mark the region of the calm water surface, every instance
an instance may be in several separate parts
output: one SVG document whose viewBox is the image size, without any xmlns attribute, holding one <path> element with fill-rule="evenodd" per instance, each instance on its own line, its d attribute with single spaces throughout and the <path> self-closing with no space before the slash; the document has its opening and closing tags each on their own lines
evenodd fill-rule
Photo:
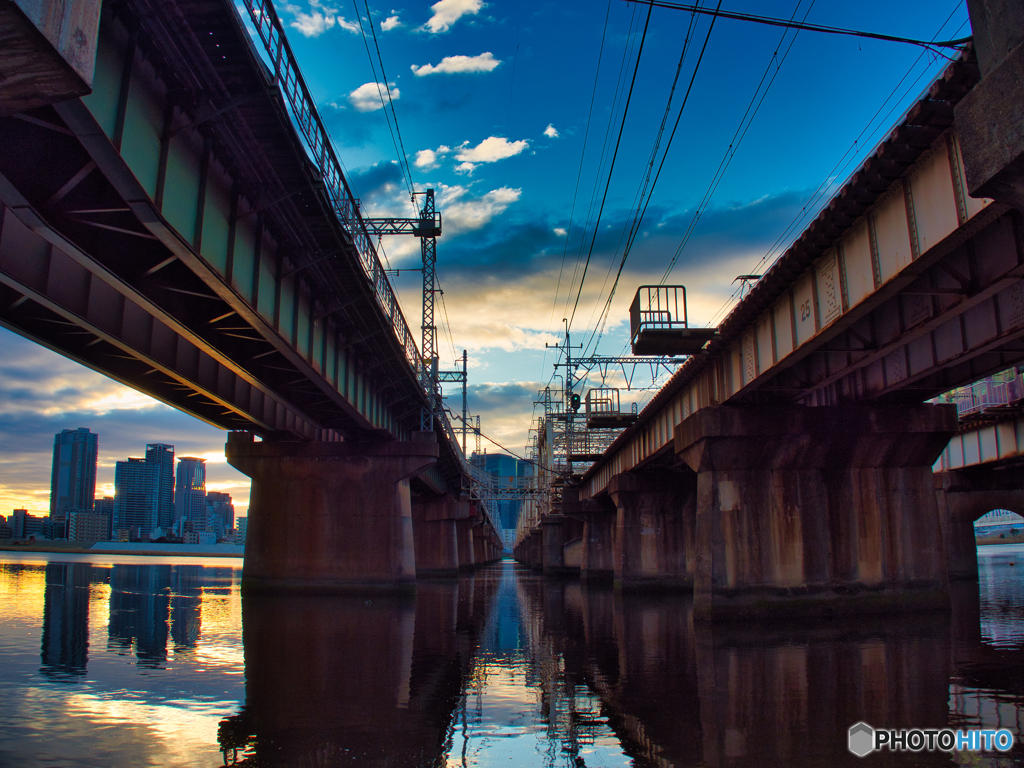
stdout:
<svg viewBox="0 0 1024 768">
<path fill-rule="evenodd" d="M 0 766 L 604 766 L 1024 765 L 1021 745 L 1006 754 L 877 754 L 860 761 L 846 751 L 846 728 L 860 720 L 887 727 L 988 727 L 1024 731 L 1024 546 L 1011 545 L 980 550 L 980 582 L 957 591 L 951 614 L 893 621 L 865 620 L 809 626 L 694 626 L 691 600 L 678 596 L 623 595 L 577 583 L 544 581 L 509 561 L 451 582 L 422 582 L 415 597 L 401 599 L 240 597 L 240 560 L 0 554 Z"/>
</svg>

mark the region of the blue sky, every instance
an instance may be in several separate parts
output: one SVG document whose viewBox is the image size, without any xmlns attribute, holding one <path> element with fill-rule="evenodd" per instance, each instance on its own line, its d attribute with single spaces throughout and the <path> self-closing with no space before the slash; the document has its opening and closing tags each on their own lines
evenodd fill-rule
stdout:
<svg viewBox="0 0 1024 768">
<path fill-rule="evenodd" d="M 556 342 L 580 292 L 571 328 L 573 344 L 585 342 L 593 353 L 601 315 L 617 268 L 688 31 L 690 40 L 655 164 L 656 171 L 692 77 L 693 86 L 620 280 L 597 352 L 620 355 L 628 338 L 627 307 L 638 285 L 660 282 L 674 254 L 679 254 L 667 282 L 688 287 L 691 323 L 716 324 L 729 305 L 736 275 L 761 271 L 873 148 L 946 63 L 916 46 L 780 29 L 720 18 L 707 38 L 711 19 L 676 10 L 653 8 L 624 122 L 623 113 L 649 8 L 622 0 L 497 1 L 447 0 L 387 5 L 364 1 L 298 0 L 277 6 L 288 37 L 354 188 L 371 216 L 413 214 L 387 117 L 396 118 L 415 190 L 435 188 L 445 227 L 436 251 L 444 304 L 437 307 L 441 368 L 451 368 L 464 347 L 470 356 L 470 411 L 482 415 L 484 432 L 516 451 L 523 450 L 538 390 L 551 379 L 554 356 L 543 345 Z M 0 330 L 0 511 L 17 505 L 45 509 L 52 435 L 57 429 L 87 426 L 101 433 L 101 482 L 112 482 L 113 460 L 140 454 L 146 441 L 178 442 L 180 454 L 218 455 L 224 435 Z M 963 1 L 724 0 L 723 9 L 925 39 L 948 39 L 970 35 Z M 382 248 L 392 267 L 418 267 L 420 245 L 412 238 L 386 238 Z M 407 319 L 419 329 L 420 275 L 409 272 L 394 279 Z M 210 476 L 245 504 L 246 480 L 221 463 L 210 463 Z M 595 237 L 593 229 L 621 129 L 615 164 Z M 377 82 L 390 85 L 392 108 L 383 109 Z M 452 409 L 461 408 L 461 395 L 452 389 Z M 579 272 L 591 254 L 581 292 Z"/>
</svg>

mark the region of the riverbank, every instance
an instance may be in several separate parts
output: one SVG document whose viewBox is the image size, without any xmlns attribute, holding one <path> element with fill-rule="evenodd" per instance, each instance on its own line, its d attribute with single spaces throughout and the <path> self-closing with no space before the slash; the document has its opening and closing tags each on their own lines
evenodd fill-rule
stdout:
<svg viewBox="0 0 1024 768">
<path fill-rule="evenodd" d="M 1019 534 L 1015 535 L 1006 535 L 1004 539 L 998 536 L 992 537 L 980 537 L 976 538 L 976 545 L 991 545 L 1014 544 L 1024 544 L 1024 534 Z"/>
<path fill-rule="evenodd" d="M 16 544 L 5 542 L 0 543 L 0 552 L 12 552 L 26 554 L 35 553 L 82 554 L 158 556 L 179 555 L 194 557 L 209 557 L 238 558 L 244 556 L 244 545 L 221 544 L 210 545 L 177 544 L 138 542 L 86 542 L 48 541 Z"/>
</svg>

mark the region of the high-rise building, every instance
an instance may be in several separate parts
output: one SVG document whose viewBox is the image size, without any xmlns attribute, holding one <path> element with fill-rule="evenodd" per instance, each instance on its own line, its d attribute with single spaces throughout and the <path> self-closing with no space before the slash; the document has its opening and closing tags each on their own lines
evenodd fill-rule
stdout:
<svg viewBox="0 0 1024 768">
<path fill-rule="evenodd" d="M 92 510 L 95 488 L 98 450 L 98 435 L 84 427 L 75 430 L 65 429 L 55 435 L 51 476 L 50 516 L 54 537 L 61 538 L 66 537 L 66 522 L 72 512 L 88 512 Z"/>
<path fill-rule="evenodd" d="M 28 513 L 26 509 L 14 509 L 10 517 L 9 524 L 12 530 L 12 538 L 25 538 L 25 524 Z"/>
<path fill-rule="evenodd" d="M 219 492 L 209 492 L 206 496 L 206 506 L 207 530 L 216 532 L 218 536 L 222 536 L 229 530 L 234 529 L 234 510 L 230 494 Z"/>
<path fill-rule="evenodd" d="M 104 515 L 107 521 L 107 532 L 106 539 L 110 541 L 113 537 L 113 529 L 112 524 L 114 516 L 114 496 L 103 496 L 105 497 L 95 499 L 93 510 L 95 514 Z"/>
<path fill-rule="evenodd" d="M 174 523 L 180 525 L 179 521 L 183 520 L 191 523 L 194 531 L 206 530 L 206 486 L 205 459 L 192 457 L 181 457 L 178 461 L 174 497 Z"/>
<path fill-rule="evenodd" d="M 117 538 L 124 538 L 123 532 L 117 537 L 118 532 L 128 531 L 129 538 L 147 538 L 153 529 L 159 527 L 158 464 L 142 458 L 129 458 L 125 461 L 117 461 L 115 467 L 115 482 L 114 513 L 112 528 Z"/>
<path fill-rule="evenodd" d="M 508 455 L 495 453 L 474 457 L 488 473 L 495 477 L 498 489 L 511 489 L 517 487 L 520 478 L 531 475 L 532 467 L 526 462 Z M 495 502 L 500 520 L 494 522 L 504 530 L 514 530 L 517 526 L 521 505 L 521 501 L 509 499 Z"/>
<path fill-rule="evenodd" d="M 156 475 L 158 515 L 157 527 L 168 528 L 174 523 L 174 446 L 163 444 L 148 444 L 146 448 L 146 461 L 157 466 Z"/>
<path fill-rule="evenodd" d="M 110 539 L 111 520 L 109 515 L 95 512 L 81 512 L 75 511 L 70 514 L 68 521 L 68 539 L 74 541 L 105 541 Z"/>
</svg>

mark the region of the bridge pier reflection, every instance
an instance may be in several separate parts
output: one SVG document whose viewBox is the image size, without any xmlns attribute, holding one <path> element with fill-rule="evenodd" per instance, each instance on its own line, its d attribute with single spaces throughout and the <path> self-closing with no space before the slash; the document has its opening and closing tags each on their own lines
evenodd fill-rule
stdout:
<svg viewBox="0 0 1024 768">
<path fill-rule="evenodd" d="M 977 627 L 977 597 L 960 605 L 958 624 L 945 613 L 918 614 L 898 623 L 885 619 L 835 619 L 809 628 L 803 623 L 774 623 L 770 625 L 711 624 L 693 621 L 693 600 L 683 596 L 659 596 L 576 583 L 524 581 L 520 592 L 528 615 L 538 616 L 541 629 L 535 643 L 550 645 L 549 654 L 563 656 L 565 680 L 582 680 L 600 698 L 602 712 L 628 755 L 640 765 L 681 766 L 809 766 L 861 764 L 847 749 L 847 729 L 860 720 L 881 728 L 956 728 L 958 720 L 950 699 L 979 644 L 967 636 L 972 619 Z M 918 753 L 918 765 L 948 765 L 949 755 Z M 558 696 L 560 678 L 541 683 L 548 696 Z"/>
<path fill-rule="evenodd" d="M 246 594 L 241 598 L 245 655 L 246 701 L 239 713 L 220 722 L 219 741 L 226 760 L 240 764 L 291 766 L 351 764 L 363 766 L 434 765 L 441 761 L 477 640 L 494 594 L 470 577 L 458 582 L 437 581 L 420 584 L 414 596 L 395 594 L 377 596 Z"/>
</svg>

